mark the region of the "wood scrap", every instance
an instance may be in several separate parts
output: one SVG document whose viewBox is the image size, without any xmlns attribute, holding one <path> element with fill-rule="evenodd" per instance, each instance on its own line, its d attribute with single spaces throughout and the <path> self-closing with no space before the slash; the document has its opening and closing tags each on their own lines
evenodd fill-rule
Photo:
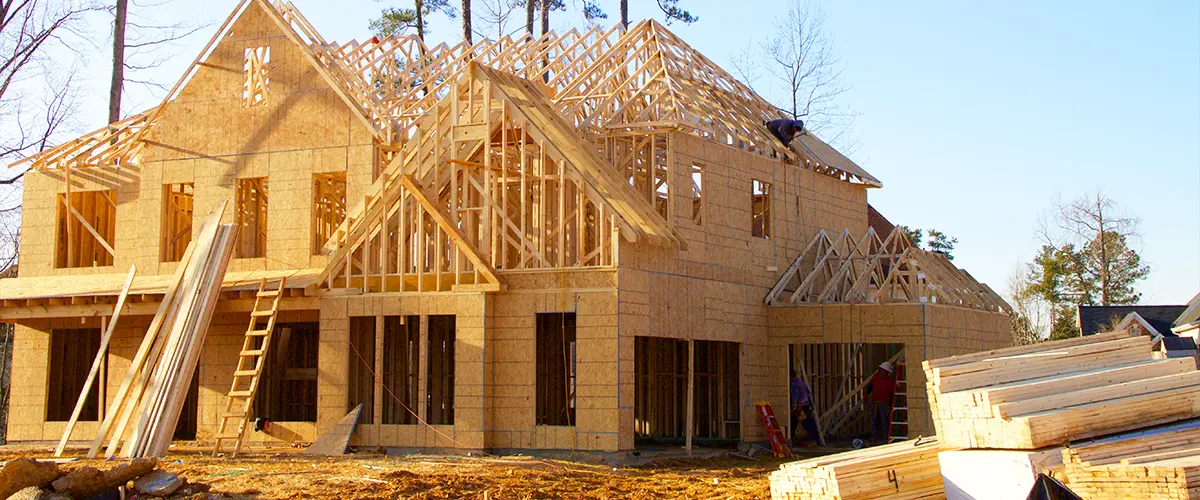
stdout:
<svg viewBox="0 0 1200 500">
<path fill-rule="evenodd" d="M 770 475 L 771 499 L 776 500 L 856 499 L 893 498 L 943 498 L 943 486 L 938 457 L 939 443 L 938 438 L 922 438 L 785 464 Z"/>
<path fill-rule="evenodd" d="M 351 437 L 357 425 L 364 405 L 359 404 L 330 429 L 319 437 L 314 443 L 304 450 L 304 454 L 327 455 L 344 455 L 348 448 Z"/>
<path fill-rule="evenodd" d="M 54 456 L 58 457 L 62 454 L 87 400 L 87 397 L 106 358 L 108 347 L 136 273 L 136 266 L 131 264 L 126 280 L 117 300 L 111 317 L 108 321 L 107 327 L 104 333 L 96 356 L 83 386 L 76 404 L 57 446 L 54 452 Z"/>
</svg>

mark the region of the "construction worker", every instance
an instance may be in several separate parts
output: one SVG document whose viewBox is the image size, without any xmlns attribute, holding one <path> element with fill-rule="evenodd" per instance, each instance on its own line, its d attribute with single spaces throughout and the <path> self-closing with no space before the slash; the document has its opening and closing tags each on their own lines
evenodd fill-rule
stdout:
<svg viewBox="0 0 1200 500">
<path fill-rule="evenodd" d="M 782 142 L 785 146 L 789 146 L 794 136 L 803 132 L 804 128 L 804 124 L 802 120 L 776 119 L 765 123 L 769 131 Z"/>
<path fill-rule="evenodd" d="M 808 437 L 808 446 L 816 446 L 820 444 L 819 435 L 813 413 L 813 403 L 811 390 L 805 382 L 798 377 L 795 370 L 791 369 L 790 397 L 792 409 L 791 414 L 791 428 L 794 436 L 798 429 L 798 423 L 802 422 Z"/>
<path fill-rule="evenodd" d="M 872 433 L 871 440 L 877 444 L 885 443 L 888 435 L 890 424 L 890 410 L 893 402 L 896 389 L 896 383 L 893 373 L 895 368 L 891 362 L 886 361 L 881 363 L 873 375 L 866 389 L 871 422 Z"/>
</svg>

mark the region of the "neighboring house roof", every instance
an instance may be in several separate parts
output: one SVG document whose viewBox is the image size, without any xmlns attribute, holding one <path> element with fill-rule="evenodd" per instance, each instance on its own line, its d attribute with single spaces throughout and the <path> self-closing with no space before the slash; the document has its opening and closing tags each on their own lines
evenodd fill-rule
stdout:
<svg viewBox="0 0 1200 500">
<path fill-rule="evenodd" d="M 1178 316 L 1172 325 L 1174 327 L 1185 327 L 1191 325 L 1200 324 L 1200 293 L 1198 293 L 1187 304 L 1185 311 Z"/>
<path fill-rule="evenodd" d="M 895 227 L 890 221 L 872 206 L 868 203 L 868 212 L 867 214 L 868 226 L 872 228 L 877 235 L 887 235 L 891 234 Z"/>
<path fill-rule="evenodd" d="M 1078 312 L 1077 325 L 1083 335 L 1092 335 L 1101 332 L 1101 328 L 1112 328 L 1131 313 L 1135 312 L 1151 326 L 1160 333 L 1169 334 L 1173 322 L 1183 313 L 1187 306 L 1183 305 L 1135 305 L 1131 306 L 1078 306 Z"/>
<path fill-rule="evenodd" d="M 1189 337 L 1184 337 L 1164 336 L 1162 339 L 1164 345 L 1168 351 L 1188 350 L 1195 351 L 1197 347 L 1195 340 Z"/>
</svg>

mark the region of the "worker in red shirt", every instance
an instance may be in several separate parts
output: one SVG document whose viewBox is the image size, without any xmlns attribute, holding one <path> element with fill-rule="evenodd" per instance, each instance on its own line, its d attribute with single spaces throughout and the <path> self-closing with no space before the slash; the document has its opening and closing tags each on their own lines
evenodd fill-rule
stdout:
<svg viewBox="0 0 1200 500">
<path fill-rule="evenodd" d="M 872 433 L 871 439 L 875 443 L 885 443 L 890 424 L 890 411 L 896 389 L 896 382 L 893 374 L 894 368 L 893 363 L 885 361 L 881 363 L 871 379 L 866 389 L 868 407 L 870 414 Z"/>
</svg>

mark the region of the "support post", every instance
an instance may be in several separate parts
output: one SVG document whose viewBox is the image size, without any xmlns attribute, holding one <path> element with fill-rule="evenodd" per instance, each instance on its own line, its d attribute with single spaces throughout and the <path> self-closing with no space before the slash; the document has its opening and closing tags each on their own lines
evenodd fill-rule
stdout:
<svg viewBox="0 0 1200 500">
<path fill-rule="evenodd" d="M 686 409 L 685 444 L 687 455 L 691 457 L 693 448 L 694 420 L 694 362 L 695 358 L 694 347 L 694 340 L 688 339 L 688 368 Z"/>
</svg>

